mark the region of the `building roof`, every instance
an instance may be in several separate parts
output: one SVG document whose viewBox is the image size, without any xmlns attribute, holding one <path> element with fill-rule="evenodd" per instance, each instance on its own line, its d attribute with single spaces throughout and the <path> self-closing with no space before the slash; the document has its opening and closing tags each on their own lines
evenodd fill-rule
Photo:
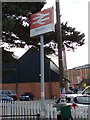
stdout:
<svg viewBox="0 0 90 120">
<path fill-rule="evenodd" d="M 82 66 L 76 67 L 75 68 L 76 70 L 81 69 L 90 68 L 90 64 L 87 64 Z"/>
<path fill-rule="evenodd" d="M 68 69 L 70 70 L 74 69 L 77 70 L 81 69 L 90 68 L 90 64 L 86 64 L 81 66 L 80 66 L 72 68 L 73 69 Z"/>
</svg>

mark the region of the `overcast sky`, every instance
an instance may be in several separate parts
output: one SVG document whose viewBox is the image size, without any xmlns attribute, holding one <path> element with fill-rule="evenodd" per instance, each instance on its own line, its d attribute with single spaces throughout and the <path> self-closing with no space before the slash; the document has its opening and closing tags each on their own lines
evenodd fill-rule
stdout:
<svg viewBox="0 0 90 120">
<path fill-rule="evenodd" d="M 79 66 L 83 65 L 88 64 L 88 4 L 89 0 L 60 0 L 60 9 L 61 13 L 59 13 L 63 16 L 61 18 L 61 22 L 68 22 L 68 25 L 76 28 L 77 31 L 81 31 L 80 32 L 85 34 L 85 45 L 81 46 L 83 47 L 78 47 L 75 51 L 75 52 L 70 51 L 66 51 L 67 67 L 69 69 Z M 49 1 L 51 0 L 47 0 L 47 4 L 45 5 L 44 9 L 54 6 L 54 11 L 55 9 L 55 0 Z M 56 60 L 55 60 L 56 62 L 58 61 Z M 55 17 L 56 19 L 56 16 Z"/>
<path fill-rule="evenodd" d="M 79 66 L 83 65 L 88 64 L 88 3 L 90 0 L 60 0 L 60 14 L 62 15 L 61 18 L 61 22 L 68 22 L 68 25 L 72 27 L 75 27 L 77 31 L 81 31 L 80 32 L 85 34 L 85 45 L 82 46 L 77 48 L 75 51 L 75 52 L 70 51 L 66 51 L 66 52 L 67 68 L 69 69 Z M 42 10 L 54 6 L 54 12 L 55 10 L 55 0 L 47 0 L 47 3 Z M 58 58 L 57 60 L 54 56 L 53 59 L 56 64 L 58 64 Z M 20 54 L 19 53 L 19 51 L 21 55 L 22 51 L 21 53 L 22 50 L 21 49 L 17 52 L 16 50 L 16 55 Z M 54 14 L 55 22 L 56 20 L 56 14 Z"/>
</svg>

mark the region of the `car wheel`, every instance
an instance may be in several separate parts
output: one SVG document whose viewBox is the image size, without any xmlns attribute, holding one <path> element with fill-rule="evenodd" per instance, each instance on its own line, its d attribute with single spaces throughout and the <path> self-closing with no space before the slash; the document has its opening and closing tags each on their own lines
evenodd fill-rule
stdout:
<svg viewBox="0 0 90 120">
<path fill-rule="evenodd" d="M 14 101 L 16 101 L 18 99 L 15 97 L 13 97 Z"/>
</svg>

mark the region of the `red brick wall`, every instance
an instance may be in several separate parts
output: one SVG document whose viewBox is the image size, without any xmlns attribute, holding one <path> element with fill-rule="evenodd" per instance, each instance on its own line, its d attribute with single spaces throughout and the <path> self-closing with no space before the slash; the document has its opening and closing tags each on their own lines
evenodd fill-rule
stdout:
<svg viewBox="0 0 90 120">
<path fill-rule="evenodd" d="M 36 99 L 40 99 L 41 97 L 41 83 L 18 83 L 18 99 L 22 93 L 30 91 L 33 93 Z M 51 85 L 52 86 L 51 90 L 52 96 L 57 96 L 57 99 L 60 95 L 60 87 L 59 82 L 52 82 Z M 3 87 L 1 88 L 0 89 L 9 89 L 14 91 L 15 93 L 16 91 L 16 84 L 14 83 L 15 84 L 9 83 L 5 83 L 1 85 Z M 50 83 L 49 82 L 45 82 L 45 99 L 49 99 L 50 97 Z"/>
<path fill-rule="evenodd" d="M 13 83 L 7 84 L 9 83 L 6 84 L 2 84 L 2 89 L 8 90 L 6 89 L 10 90 L 9 89 L 14 91 L 15 93 L 16 91 L 16 87 L 14 83 L 12 84 Z"/>
<path fill-rule="evenodd" d="M 60 97 L 60 83 L 58 82 L 52 82 L 52 94 L 54 97 L 54 95 L 58 97 L 56 98 Z"/>
<path fill-rule="evenodd" d="M 82 80 L 86 78 L 90 78 L 90 73 L 89 75 L 90 71 L 90 68 L 84 68 L 86 69 L 81 69 L 75 70 L 77 69 L 72 69 L 68 70 L 68 74 L 69 76 L 68 77 L 70 81 L 70 83 L 74 84 L 77 84 L 78 81 L 76 80 L 78 80 L 77 77 L 81 77 Z M 72 83 L 72 82 L 73 82 L 74 83 Z"/>
</svg>

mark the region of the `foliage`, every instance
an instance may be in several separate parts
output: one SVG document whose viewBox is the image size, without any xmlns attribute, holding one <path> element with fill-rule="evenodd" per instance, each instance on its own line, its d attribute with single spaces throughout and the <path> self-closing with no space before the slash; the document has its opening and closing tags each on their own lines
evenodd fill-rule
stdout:
<svg viewBox="0 0 90 120">
<path fill-rule="evenodd" d="M 15 60 L 14 59 L 12 56 L 13 52 L 7 51 L 3 49 L 5 48 L 2 48 L 2 61 L 5 63 L 7 63 Z"/>
<path fill-rule="evenodd" d="M 30 14 L 40 11 L 43 6 L 44 6 L 45 2 L 11 2 L 7 3 L 9 2 L 5 2 L 3 3 L 2 4 L 2 31 L 3 29 L 2 36 L 3 42 L 7 42 L 8 43 L 10 47 L 16 46 L 19 47 L 23 47 L 23 41 L 26 41 L 26 45 L 29 41 L 30 43 L 30 34 L 29 36 L 30 29 L 29 31 L 30 27 L 30 22 L 29 24 L 30 18 Z M 19 44 L 14 41 L 19 40 L 22 42 L 19 45 L 17 45 Z M 25 26 L 22 24 L 26 22 L 29 25 Z"/>
<path fill-rule="evenodd" d="M 64 23 L 61 24 L 62 28 L 62 37 L 63 35 L 62 40 L 64 45 L 66 45 L 66 47 L 74 49 L 74 46 L 76 44 L 76 46 L 82 46 L 83 45 L 85 40 L 84 37 L 85 37 L 84 33 L 82 33 L 78 31 L 76 31 L 76 28 L 73 28 L 69 26 L 67 26 L 67 21 L 64 25 Z M 73 44 L 74 44 L 74 45 L 73 45 Z"/>
<path fill-rule="evenodd" d="M 33 13 L 40 11 L 43 6 L 44 6 L 45 2 L 28 2 L 30 3 L 26 2 L 3 2 L 2 5 L 2 42 L 4 43 L 8 43 L 9 47 L 21 47 L 23 48 L 25 44 L 23 44 L 23 40 L 24 42 L 26 39 L 26 44 L 29 40 L 30 42 L 29 32 L 29 28 L 30 28 L 29 24 L 30 18 L 30 14 Z M 20 61 L 18 60 L 17 60 L 12 57 L 13 53 L 13 52 L 8 51 L 3 48 L 2 49 L 2 59 L 3 63 L 13 62 L 12 61 L 17 63 Z M 10 74 L 16 70 L 13 68 L 10 69 L 3 69 L 2 72 L 3 77 L 7 77 L 8 75 L 9 74 Z M 29 25 L 24 27 L 23 22 L 26 22 L 26 20 L 28 24 Z M 18 40 L 19 40 L 19 42 L 15 42 Z"/>
<path fill-rule="evenodd" d="M 15 2 L 4 2 L 6 3 L 2 3 L 2 20 L 2 24 L 3 34 L 2 32 L 3 38 L 3 42 L 7 42 L 8 43 L 10 47 L 16 47 L 14 46 L 20 47 L 24 47 L 25 44 L 30 45 L 31 45 L 39 50 L 39 45 L 40 39 L 39 37 L 31 38 L 30 37 L 30 14 L 35 13 L 41 10 L 42 7 L 44 6 L 45 2 Z M 82 46 L 84 44 L 85 38 L 84 40 L 85 35 L 83 33 L 76 31 L 76 29 L 71 27 L 67 25 L 67 22 L 61 24 L 62 30 L 62 39 L 63 45 L 64 45 L 68 48 L 70 48 L 74 50 L 75 46 Z M 55 53 L 55 49 L 57 46 L 56 30 L 54 31 L 56 32 L 52 32 L 44 35 L 45 43 L 44 41 L 45 47 L 45 54 L 50 54 Z M 52 45 L 50 43 L 52 40 L 54 44 L 52 48 Z M 26 43 L 24 44 L 23 45 L 23 40 Z M 15 41 L 19 40 L 19 43 Z M 55 29 L 56 29 L 56 25 L 55 24 Z"/>
</svg>

